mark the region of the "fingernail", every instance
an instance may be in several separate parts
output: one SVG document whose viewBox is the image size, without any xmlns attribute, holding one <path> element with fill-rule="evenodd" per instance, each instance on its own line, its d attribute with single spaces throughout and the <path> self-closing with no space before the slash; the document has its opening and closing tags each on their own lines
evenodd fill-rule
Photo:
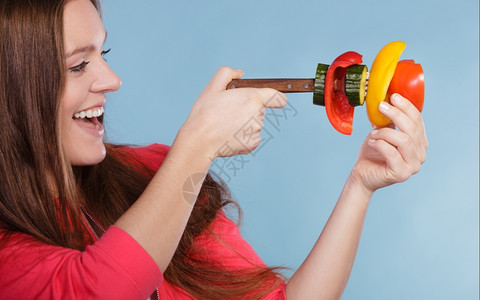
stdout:
<svg viewBox="0 0 480 300">
<path fill-rule="evenodd" d="M 374 139 L 369 139 L 368 142 L 369 145 L 373 145 L 374 144 L 376 140 Z"/>
<path fill-rule="evenodd" d="M 388 102 L 383 101 L 381 103 L 380 101 L 379 109 L 386 111 L 388 111 L 390 108 L 390 104 L 386 103 Z"/>
<path fill-rule="evenodd" d="M 400 104 L 402 101 L 402 97 L 398 94 L 396 93 L 392 95 L 391 100 L 395 103 Z"/>
<path fill-rule="evenodd" d="M 379 130 L 374 130 L 372 131 L 371 132 L 371 136 L 375 137 L 377 135 L 378 131 Z"/>
</svg>

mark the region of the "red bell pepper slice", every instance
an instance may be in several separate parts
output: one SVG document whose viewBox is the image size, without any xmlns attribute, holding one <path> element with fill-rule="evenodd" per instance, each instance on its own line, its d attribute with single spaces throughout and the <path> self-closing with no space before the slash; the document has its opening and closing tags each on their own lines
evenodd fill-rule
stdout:
<svg viewBox="0 0 480 300">
<path fill-rule="evenodd" d="M 328 69 L 325 80 L 325 89 L 324 93 L 326 113 L 329 120 L 333 127 L 339 132 L 346 135 L 351 135 L 353 128 L 353 120 L 354 108 L 349 103 L 344 91 L 344 84 L 347 67 L 362 63 L 362 56 L 356 52 L 352 51 L 349 51 L 342 54 L 335 59 Z"/>
<path fill-rule="evenodd" d="M 415 105 L 417 109 L 421 112 L 423 108 L 424 98 L 424 73 L 421 65 L 414 62 L 414 60 L 403 60 L 398 62 L 395 72 L 389 86 L 387 93 L 388 100 L 393 93 L 398 93 L 407 99 Z"/>
</svg>

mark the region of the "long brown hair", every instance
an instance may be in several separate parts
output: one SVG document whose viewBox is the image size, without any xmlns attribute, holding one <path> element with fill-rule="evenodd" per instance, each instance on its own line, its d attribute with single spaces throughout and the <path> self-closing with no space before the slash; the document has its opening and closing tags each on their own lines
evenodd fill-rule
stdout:
<svg viewBox="0 0 480 300">
<path fill-rule="evenodd" d="M 0 2 L 0 116 L 1 136 L 0 134 L 0 226 L 5 233 L 0 241 L 0 249 L 15 232 L 26 233 L 45 243 L 81 250 L 95 241 L 88 233 L 80 211 L 81 204 L 106 228 L 117 220 L 136 200 L 148 184 L 153 173 L 120 147 L 107 144 L 107 156 L 99 165 L 84 167 L 72 167 L 63 149 L 59 124 L 59 112 L 66 71 L 63 44 L 63 7 L 68 0 L 5 0 Z M 167 280 L 200 299 L 213 299 L 260 298 L 281 284 L 276 268 L 254 267 L 242 270 L 227 270 L 216 262 L 202 260 L 198 254 L 206 249 L 196 249 L 194 239 L 202 233 L 216 234 L 208 228 L 220 209 L 229 204 L 236 205 L 224 183 L 208 175 L 200 191 L 199 198 L 195 205 L 179 245 L 164 275 Z M 90 0 L 98 10 L 99 6 L 96 0 Z"/>
</svg>

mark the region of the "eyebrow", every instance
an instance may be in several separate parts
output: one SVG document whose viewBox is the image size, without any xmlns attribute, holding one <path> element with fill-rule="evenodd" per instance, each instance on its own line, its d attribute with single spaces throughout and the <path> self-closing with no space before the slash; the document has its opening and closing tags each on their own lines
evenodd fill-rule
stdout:
<svg viewBox="0 0 480 300">
<path fill-rule="evenodd" d="M 96 47 L 93 45 L 88 45 L 86 46 L 85 46 L 77 48 L 70 52 L 66 54 L 66 58 L 68 58 L 76 54 L 85 52 L 89 52 L 95 50 Z M 107 39 L 107 32 L 105 32 L 105 38 L 103 43 L 104 45 Z"/>
</svg>

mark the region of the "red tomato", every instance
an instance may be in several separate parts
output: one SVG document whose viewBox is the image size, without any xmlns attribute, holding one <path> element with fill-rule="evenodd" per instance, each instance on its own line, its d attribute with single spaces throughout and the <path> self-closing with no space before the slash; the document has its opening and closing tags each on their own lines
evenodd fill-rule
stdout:
<svg viewBox="0 0 480 300">
<path fill-rule="evenodd" d="M 397 93 L 401 95 L 411 101 L 420 112 L 423 108 L 424 98 L 424 75 L 423 70 L 420 64 L 416 64 L 413 60 L 403 60 L 398 62 L 394 75 L 390 83 L 387 94 L 388 100 L 392 94 Z"/>
</svg>

